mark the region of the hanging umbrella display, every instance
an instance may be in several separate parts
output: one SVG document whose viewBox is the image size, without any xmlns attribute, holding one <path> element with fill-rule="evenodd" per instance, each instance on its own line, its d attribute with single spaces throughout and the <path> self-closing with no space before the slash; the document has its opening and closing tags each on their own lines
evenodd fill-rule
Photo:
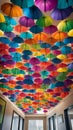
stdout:
<svg viewBox="0 0 73 130">
<path fill-rule="evenodd" d="M 57 31 L 57 27 L 54 25 L 49 25 L 51 26 L 44 27 L 43 31 L 46 33 L 51 34 Z"/>
<path fill-rule="evenodd" d="M 5 22 L 5 19 L 3 14 L 1 12 L 0 14 L 0 23 Z"/>
<path fill-rule="evenodd" d="M 54 0 L 42 0 L 38 1 L 40 0 L 35 0 L 35 5 L 42 11 L 46 12 L 53 9 L 57 6 L 57 0 L 52 1 Z"/>
<path fill-rule="evenodd" d="M 18 17 L 22 16 L 23 12 L 22 14 L 22 9 L 18 6 L 11 3 L 5 3 L 1 5 L 1 9 L 3 13 L 10 17 Z"/>
<path fill-rule="evenodd" d="M 13 29 L 14 28 L 10 25 L 6 23 L 0 23 L 0 30 L 4 31 L 5 32 L 11 32 Z"/>
<path fill-rule="evenodd" d="M 68 54 L 72 52 L 72 51 L 71 47 L 67 46 L 63 46 L 60 50 L 61 50 L 62 54 Z"/>
<path fill-rule="evenodd" d="M 59 31 L 56 31 L 56 32 L 52 34 L 52 36 L 55 40 L 56 39 L 60 41 L 65 40 L 63 39 L 67 37 L 67 33 Z"/>
<path fill-rule="evenodd" d="M 34 35 L 34 39 L 38 41 L 42 41 L 46 42 L 48 38 L 48 35 L 45 33 L 42 32 Z"/>
<path fill-rule="evenodd" d="M 31 32 L 36 34 L 42 32 L 43 30 L 43 28 L 37 25 L 35 25 L 31 27 L 30 30 Z"/>
<path fill-rule="evenodd" d="M 54 20 L 62 20 L 66 18 L 72 13 L 73 9 L 72 7 L 69 7 L 65 9 L 60 9 L 56 8 L 52 11 L 51 16 Z"/>
<path fill-rule="evenodd" d="M 20 25 L 16 25 L 14 28 L 15 31 L 20 33 L 28 31 L 28 28 L 24 26 Z"/>
<path fill-rule="evenodd" d="M 38 25 L 41 27 L 46 27 L 52 25 L 53 21 L 51 17 L 49 16 L 43 16 L 37 20 L 36 23 Z"/>
<path fill-rule="evenodd" d="M 40 19 L 38 18 L 42 17 L 42 13 L 38 7 L 34 5 L 33 6 L 28 8 L 24 8 L 23 11 L 26 17 L 27 16 L 28 18 L 35 19 Z"/>
<path fill-rule="evenodd" d="M 11 0 L 12 3 L 21 7 L 22 8 L 26 8 L 30 7 L 34 5 L 34 0 L 18 0 L 20 1 L 16 0 Z"/>
<path fill-rule="evenodd" d="M 59 26 L 57 26 L 59 31 L 68 32 L 72 29 L 73 29 L 73 19 L 70 19 L 62 21 L 57 25 Z"/>
<path fill-rule="evenodd" d="M 64 9 L 69 7 L 73 5 L 73 0 L 63 0 L 63 2 L 60 0 L 58 0 L 57 8 L 58 7 L 60 9 Z"/>
<path fill-rule="evenodd" d="M 7 44 L 11 43 L 10 42 L 10 40 L 8 38 L 4 37 L 0 37 L 0 42 Z"/>
</svg>

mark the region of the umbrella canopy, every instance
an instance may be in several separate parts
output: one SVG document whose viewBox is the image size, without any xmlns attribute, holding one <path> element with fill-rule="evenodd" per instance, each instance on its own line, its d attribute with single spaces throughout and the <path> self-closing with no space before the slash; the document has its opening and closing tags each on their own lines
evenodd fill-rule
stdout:
<svg viewBox="0 0 73 130">
<path fill-rule="evenodd" d="M 48 39 L 48 35 L 45 33 L 42 32 L 34 35 L 34 39 L 38 41 L 46 41 Z"/>
<path fill-rule="evenodd" d="M 68 36 L 73 37 L 73 29 L 68 32 Z"/>
<path fill-rule="evenodd" d="M 66 44 L 68 44 L 73 43 L 73 37 L 68 37 L 66 38 L 65 38 L 63 42 Z"/>
<path fill-rule="evenodd" d="M 24 16 L 20 18 L 19 21 L 20 25 L 28 27 L 30 27 L 34 25 L 35 25 L 34 20 L 25 16 Z"/>
<path fill-rule="evenodd" d="M 0 23 L 0 30 L 4 31 L 5 32 L 11 32 L 13 29 L 14 28 L 10 25 L 6 23 Z"/>
<path fill-rule="evenodd" d="M 65 40 L 63 39 L 67 37 L 67 33 L 59 31 L 56 31 L 56 32 L 52 34 L 52 36 L 55 40 L 56 39 L 60 41 Z"/>
<path fill-rule="evenodd" d="M 42 13 L 39 8 L 34 5 L 33 6 L 28 8 L 24 8 L 23 11 L 26 17 L 27 16 L 28 18 L 35 19 L 40 19 L 38 18 L 42 17 Z"/>
<path fill-rule="evenodd" d="M 73 5 L 73 0 L 63 0 L 63 2 L 60 0 L 58 0 L 58 5 L 56 6 L 60 9 L 68 8 L 69 7 Z"/>
<path fill-rule="evenodd" d="M 22 16 L 23 12 L 22 14 L 22 9 L 18 6 L 11 3 L 5 3 L 1 5 L 1 9 L 3 13 L 10 17 L 18 17 Z"/>
<path fill-rule="evenodd" d="M 24 32 L 20 34 L 20 37 L 26 40 L 27 39 L 29 39 L 33 37 L 33 34 L 29 32 Z"/>
<path fill-rule="evenodd" d="M 52 1 L 54 0 L 42 0 L 38 1 L 40 0 L 35 0 L 35 5 L 42 11 L 46 12 L 53 9 L 57 6 L 57 0 Z"/>
<path fill-rule="evenodd" d="M 57 31 L 57 27 L 54 25 L 49 25 L 51 26 L 44 27 L 43 31 L 46 33 L 51 34 Z"/>
<path fill-rule="evenodd" d="M 25 8 L 30 7 L 33 5 L 34 5 L 34 0 L 18 0 L 20 1 L 16 0 L 11 0 L 12 3 L 21 7 L 21 8 Z"/>
<path fill-rule="evenodd" d="M 37 20 L 36 23 L 38 25 L 42 27 L 44 27 L 52 25 L 53 21 L 51 17 L 49 16 L 43 16 Z"/>
<path fill-rule="evenodd" d="M 12 41 L 18 43 L 23 43 L 24 41 L 21 37 L 17 36 L 13 38 Z"/>
<path fill-rule="evenodd" d="M 4 34 L 4 32 L 0 30 L 0 36 L 3 36 Z"/>
<path fill-rule="evenodd" d="M 37 25 L 35 25 L 31 27 L 30 30 L 31 32 L 36 34 L 42 32 L 43 30 L 43 28 Z"/>
<path fill-rule="evenodd" d="M 10 40 L 8 38 L 4 37 L 0 37 L 0 42 L 2 42 L 6 44 L 9 44 L 10 42 Z"/>
<path fill-rule="evenodd" d="M 16 25 L 14 28 L 15 31 L 21 33 L 21 32 L 25 32 L 28 31 L 28 28 L 24 26 L 20 25 Z"/>
<path fill-rule="evenodd" d="M 71 30 L 72 28 L 73 30 L 73 19 L 69 19 L 67 20 L 62 21 L 57 25 L 59 26 L 57 26 L 59 31 L 67 32 Z"/>
<path fill-rule="evenodd" d="M 0 23 L 5 22 L 5 19 L 3 14 L 1 12 L 0 14 Z"/>
<path fill-rule="evenodd" d="M 73 12 L 73 8 L 71 7 L 69 7 L 65 9 L 60 9 L 56 8 L 52 11 L 51 16 L 53 19 L 58 20 L 62 20 L 66 18 Z"/>
<path fill-rule="evenodd" d="M 11 32 L 5 32 L 4 35 L 10 38 L 14 38 L 16 36 L 15 33 Z"/>
<path fill-rule="evenodd" d="M 5 16 L 5 20 L 7 24 L 11 24 L 11 25 L 15 26 L 17 23 L 15 19 L 8 16 Z"/>
</svg>

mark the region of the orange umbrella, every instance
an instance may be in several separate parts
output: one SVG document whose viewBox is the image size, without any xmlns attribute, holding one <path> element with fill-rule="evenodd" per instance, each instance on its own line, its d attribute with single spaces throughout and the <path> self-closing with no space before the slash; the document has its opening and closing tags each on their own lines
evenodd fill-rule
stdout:
<svg viewBox="0 0 73 130">
<path fill-rule="evenodd" d="M 28 31 L 28 28 L 24 26 L 20 25 L 18 25 L 14 27 L 14 29 L 15 31 L 20 33 Z"/>
<path fill-rule="evenodd" d="M 29 39 L 25 40 L 25 43 L 30 45 L 39 43 L 37 41 L 37 39 L 36 41 L 33 37 L 32 39 Z"/>
<path fill-rule="evenodd" d="M 47 34 L 43 32 L 39 33 L 34 35 L 34 39 L 38 41 L 42 41 L 46 42 L 48 39 L 48 34 Z"/>
<path fill-rule="evenodd" d="M 47 39 L 47 43 L 51 44 L 52 45 L 56 42 L 58 41 L 54 38 L 52 37 L 50 37 Z"/>
<path fill-rule="evenodd" d="M 1 9 L 3 12 L 5 14 L 10 17 L 17 17 L 22 16 L 23 12 L 22 14 L 22 9 L 18 6 L 11 3 L 7 3 L 9 2 L 5 3 L 1 5 Z"/>
<path fill-rule="evenodd" d="M 61 41 L 65 39 L 67 37 L 67 33 L 59 31 L 57 31 L 51 35 L 53 36 L 52 37 L 57 40 Z"/>
</svg>

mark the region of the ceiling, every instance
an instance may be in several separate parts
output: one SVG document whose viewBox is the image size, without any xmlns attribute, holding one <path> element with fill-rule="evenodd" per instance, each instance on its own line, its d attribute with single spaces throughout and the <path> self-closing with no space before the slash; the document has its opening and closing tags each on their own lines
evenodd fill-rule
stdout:
<svg viewBox="0 0 73 130">
<path fill-rule="evenodd" d="M 73 11 L 72 4 L 73 6 L 73 1 L 66 0 L 62 3 L 60 8 L 60 1 L 62 0 L 55 0 L 55 3 L 52 2 L 52 0 L 41 0 L 41 4 L 38 0 L 35 0 L 35 7 L 33 4 L 33 0 L 26 5 L 31 7 L 27 8 L 24 8 L 25 4 L 23 4 L 23 8 L 17 7 L 21 2 L 21 0 L 20 0 L 18 4 L 18 0 L 12 0 L 13 3 L 17 2 L 16 6 L 7 5 L 3 5 L 9 0 L 2 0 L 0 3 L 1 7 L 0 22 L 0 47 L 1 45 L 0 52 L 0 89 L 2 93 L 6 96 L 15 104 L 25 113 L 38 114 L 42 114 L 46 113 L 50 109 L 56 106 L 61 100 L 67 96 L 73 87 L 73 62 Z M 43 6 L 44 5 L 44 9 L 46 8 L 47 12 L 42 10 Z M 42 3 L 43 1 L 48 3 L 45 5 L 43 4 Z M 49 5 L 48 1 L 51 3 Z M 26 0 L 22 0 L 25 1 L 26 3 Z"/>
</svg>

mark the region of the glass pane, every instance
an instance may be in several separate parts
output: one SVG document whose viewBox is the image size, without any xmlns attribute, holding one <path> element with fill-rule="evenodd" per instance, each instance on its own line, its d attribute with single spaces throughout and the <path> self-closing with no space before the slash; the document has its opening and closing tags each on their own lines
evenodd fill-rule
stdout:
<svg viewBox="0 0 73 130">
<path fill-rule="evenodd" d="M 19 130 L 23 130 L 23 118 L 20 117 L 20 121 Z"/>
<path fill-rule="evenodd" d="M 13 118 L 12 126 L 12 130 L 18 130 L 19 117 L 16 113 L 14 113 Z"/>
<path fill-rule="evenodd" d="M 43 120 L 29 120 L 28 129 L 29 130 L 43 130 Z"/>
</svg>

